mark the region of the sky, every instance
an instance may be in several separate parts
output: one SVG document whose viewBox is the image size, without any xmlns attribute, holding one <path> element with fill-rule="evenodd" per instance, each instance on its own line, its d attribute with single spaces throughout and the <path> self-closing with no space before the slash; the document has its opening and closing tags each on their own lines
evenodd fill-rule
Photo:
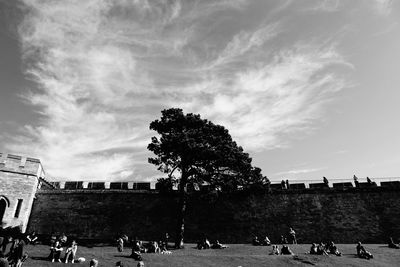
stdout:
<svg viewBox="0 0 400 267">
<path fill-rule="evenodd" d="M 165 0 L 151 1 L 67 0 L 63 1 L 39 0 L 0 1 L 0 152 L 36 157 L 41 160 L 49 180 L 138 181 L 154 181 L 164 175 L 146 160 L 153 155 L 146 148 L 155 132 L 149 130 L 150 122 L 160 117 L 163 109 L 175 107 L 194 113 L 226 127 L 234 139 L 253 158 L 253 162 L 271 181 L 321 179 L 352 179 L 354 174 L 360 177 L 400 177 L 400 74 L 400 2 L 388 0 L 321 0 L 268 1 L 264 0 Z"/>
</svg>

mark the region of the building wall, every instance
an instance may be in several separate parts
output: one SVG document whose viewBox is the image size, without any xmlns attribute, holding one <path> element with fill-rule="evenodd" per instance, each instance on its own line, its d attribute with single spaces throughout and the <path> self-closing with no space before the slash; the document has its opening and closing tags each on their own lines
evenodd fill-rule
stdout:
<svg viewBox="0 0 400 267">
<path fill-rule="evenodd" d="M 6 199 L 9 204 L 6 208 L 2 223 L 2 227 L 15 226 L 20 226 L 24 232 L 26 229 L 29 219 L 34 197 L 38 187 L 39 177 L 44 174 L 39 160 L 31 158 L 25 158 L 17 156 L 4 154 L 0 154 L 0 198 Z M 15 215 L 19 199 L 22 200 L 20 211 L 17 218 Z"/>
<path fill-rule="evenodd" d="M 400 238 L 400 189 L 376 187 L 374 188 L 325 189 L 278 192 L 270 194 L 262 193 L 252 194 L 243 192 L 229 195 L 210 193 L 206 195 L 192 194 L 188 201 L 186 227 L 186 241 L 197 241 L 204 233 L 212 239 L 217 238 L 222 242 L 231 243 L 240 243 L 249 242 L 254 235 L 268 235 L 273 240 L 279 240 L 280 234 L 286 234 L 290 225 L 295 229 L 300 242 L 316 242 L 329 239 L 342 243 L 353 243 L 359 240 L 366 242 L 386 242 L 388 236 Z M 58 233 L 64 232 L 79 238 L 92 239 L 110 239 L 120 232 L 143 239 L 158 239 L 167 231 L 172 236 L 175 231 L 177 203 L 176 194 L 160 194 L 153 192 L 133 192 L 129 190 L 49 190 L 38 192 L 33 207 L 29 228 L 43 234 Z"/>
</svg>

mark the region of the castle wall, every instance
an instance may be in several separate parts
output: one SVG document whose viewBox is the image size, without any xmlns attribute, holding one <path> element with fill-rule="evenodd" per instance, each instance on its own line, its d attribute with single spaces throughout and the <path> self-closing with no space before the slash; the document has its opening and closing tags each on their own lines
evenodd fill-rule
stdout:
<svg viewBox="0 0 400 267">
<path fill-rule="evenodd" d="M 33 200 L 38 186 L 40 174 L 41 176 L 43 172 L 39 159 L 25 158 L 19 156 L 3 154 L 0 153 L 0 199 L 3 199 L 2 203 L 6 202 L 6 206 L 3 218 L 2 219 L 2 227 L 8 227 L 21 226 L 22 230 L 25 231 L 29 219 Z M 15 212 L 17 211 L 18 202 L 20 202 L 19 212 Z"/>
<path fill-rule="evenodd" d="M 228 195 L 212 193 L 205 195 L 195 193 L 189 198 L 186 223 L 186 241 L 196 241 L 205 233 L 212 239 L 216 238 L 225 243 L 238 243 L 249 242 L 254 235 L 262 236 L 267 235 L 274 241 L 278 241 L 281 234 L 286 234 L 290 225 L 296 230 L 299 242 L 318 242 L 322 240 L 332 239 L 339 243 L 353 243 L 359 240 L 366 242 L 387 242 L 387 236 L 400 237 L 400 190 L 395 188 L 375 187 L 371 188 L 327 189 L 310 190 L 312 189 L 282 192 L 252 194 L 244 192 Z M 158 239 L 167 231 L 172 236 L 175 231 L 177 198 L 176 194 L 158 194 L 153 191 L 145 192 L 134 192 L 130 190 L 112 190 L 51 190 L 38 192 L 33 207 L 29 228 L 43 234 L 54 232 L 64 232 L 80 238 L 99 239 L 111 239 L 120 232 L 143 239 Z"/>
</svg>

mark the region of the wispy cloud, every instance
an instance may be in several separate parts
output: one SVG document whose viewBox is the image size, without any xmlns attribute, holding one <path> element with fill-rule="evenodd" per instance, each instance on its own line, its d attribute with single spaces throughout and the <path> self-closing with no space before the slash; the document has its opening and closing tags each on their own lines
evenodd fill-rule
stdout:
<svg viewBox="0 0 400 267">
<path fill-rule="evenodd" d="M 381 15 L 388 15 L 391 13 L 392 9 L 393 1 L 391 0 L 373 0 L 375 1 L 371 1 L 374 3 L 376 12 Z"/>
<path fill-rule="evenodd" d="M 315 172 L 322 170 L 324 169 L 322 168 L 310 168 L 308 169 L 297 169 L 281 172 L 276 173 L 276 175 L 297 175 L 310 173 Z"/>
<path fill-rule="evenodd" d="M 80 179 L 148 179 L 157 174 L 146 164 L 148 155 L 146 147 L 152 133 L 148 129 L 149 123 L 159 116 L 161 109 L 168 107 L 183 107 L 186 112 L 197 112 L 210 119 L 227 127 L 235 138 L 248 150 L 262 150 L 285 146 L 292 135 L 310 133 L 324 113 L 325 105 L 337 92 L 347 86 L 346 80 L 334 70 L 347 65 L 333 43 L 321 45 L 322 37 L 311 40 L 291 40 L 282 45 L 285 21 L 266 22 L 265 17 L 249 18 L 253 23 L 241 24 L 237 17 L 247 18 L 250 2 L 245 1 L 125 1 L 24 1 L 27 14 L 19 29 L 27 75 L 36 81 L 39 87 L 24 95 L 42 117 L 41 125 L 26 125 L 7 147 L 13 151 L 23 151 L 42 158 L 46 168 L 52 176 Z"/>
</svg>

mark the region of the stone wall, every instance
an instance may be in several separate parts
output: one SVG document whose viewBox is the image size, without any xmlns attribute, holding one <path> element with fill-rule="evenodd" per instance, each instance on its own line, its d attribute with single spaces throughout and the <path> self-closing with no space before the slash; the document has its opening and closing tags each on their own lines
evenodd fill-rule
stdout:
<svg viewBox="0 0 400 267">
<path fill-rule="evenodd" d="M 9 154 L 4 154 L 0 153 L 0 198 L 2 202 L 0 206 L 6 202 L 6 207 L 2 221 L 3 227 L 14 226 L 21 226 L 22 230 L 25 231 L 29 219 L 33 201 L 39 182 L 39 177 L 44 173 L 39 160 L 31 158 L 26 158 Z M 20 199 L 20 210 L 18 214 L 16 213 L 18 202 Z"/>
<path fill-rule="evenodd" d="M 385 187 L 373 187 L 371 188 L 359 188 L 337 189 L 332 188 L 274 192 L 269 194 L 261 192 L 256 193 L 242 192 L 233 194 L 209 193 L 205 195 L 194 193 L 190 196 L 187 210 L 186 231 L 186 241 L 195 241 L 205 233 L 212 239 L 216 238 L 225 243 L 240 243 L 249 242 L 254 235 L 269 235 L 273 242 L 279 240 L 280 234 L 287 234 L 289 225 L 295 229 L 300 242 L 317 242 L 321 240 L 331 239 L 339 243 L 353 243 L 359 240 L 366 242 L 386 242 L 388 236 L 400 238 L 400 189 Z M 153 191 L 139 192 L 128 190 L 43 190 L 37 193 L 32 212 L 29 228 L 43 234 L 54 232 L 63 232 L 80 238 L 91 239 L 111 239 L 120 232 L 146 240 L 158 239 L 167 231 L 172 236 L 175 231 L 177 200 L 175 193 L 160 194 Z"/>
</svg>

